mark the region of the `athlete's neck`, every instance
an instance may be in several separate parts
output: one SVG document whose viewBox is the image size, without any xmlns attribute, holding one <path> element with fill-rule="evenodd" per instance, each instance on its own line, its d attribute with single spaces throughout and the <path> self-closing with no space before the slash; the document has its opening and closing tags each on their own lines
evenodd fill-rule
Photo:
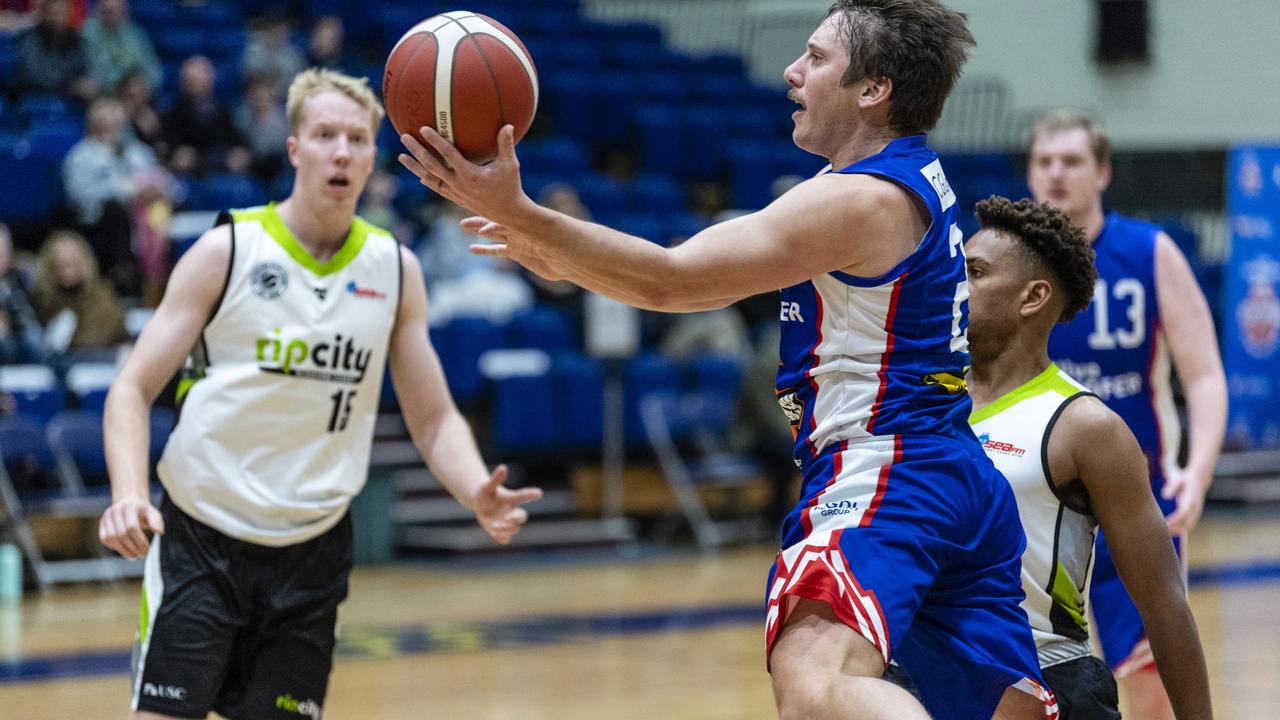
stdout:
<svg viewBox="0 0 1280 720">
<path fill-rule="evenodd" d="M 1098 201 L 1090 205 L 1088 209 L 1078 216 L 1074 216 L 1070 218 L 1072 222 L 1083 230 L 1086 237 L 1090 243 L 1095 242 L 1101 233 L 1105 222 L 1105 215 L 1102 208 L 1101 198 L 1099 196 Z"/>
<path fill-rule="evenodd" d="M 966 376 L 966 382 L 974 410 L 978 410 L 1028 382 L 1044 371 L 1051 364 L 1047 352 L 1047 335 L 1035 333 L 1036 337 L 1027 337 L 1030 328 L 1024 328 L 1022 333 L 989 354 L 971 351 L 971 366 Z"/>
<path fill-rule="evenodd" d="M 867 125 L 861 127 L 852 137 L 828 158 L 833 170 L 839 170 L 880 152 L 891 142 L 901 136 L 886 127 L 875 127 Z"/>
<path fill-rule="evenodd" d="M 354 216 L 354 209 L 336 205 L 326 208 L 307 208 L 292 194 L 290 197 L 276 206 L 276 212 L 297 241 L 316 261 L 325 262 L 338 252 L 350 231 Z"/>
</svg>

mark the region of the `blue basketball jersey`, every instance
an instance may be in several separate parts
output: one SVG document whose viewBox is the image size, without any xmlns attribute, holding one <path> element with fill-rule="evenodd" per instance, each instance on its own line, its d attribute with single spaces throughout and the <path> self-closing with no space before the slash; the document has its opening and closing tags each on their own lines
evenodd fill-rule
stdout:
<svg viewBox="0 0 1280 720">
<path fill-rule="evenodd" d="M 873 175 L 894 182 L 918 198 L 929 209 L 930 227 L 914 252 L 891 270 L 876 278 L 858 278 L 836 270 L 782 290 L 780 362 L 776 385 L 779 401 L 793 426 L 796 460 L 806 465 L 832 444 L 903 433 L 972 438 L 966 421 L 971 407 L 962 379 L 967 362 L 967 282 L 961 230 L 957 228 L 958 207 L 936 154 L 926 146 L 923 134 L 895 139 L 880 152 L 833 173 Z M 874 243 L 877 238 L 851 237 L 849 242 Z"/>
<path fill-rule="evenodd" d="M 1170 389 L 1170 360 L 1163 333 L 1155 279 L 1155 249 L 1160 227 L 1112 213 L 1108 217 L 1094 245 L 1098 275 L 1092 303 L 1069 323 L 1056 325 L 1049 339 L 1049 356 L 1060 368 L 1094 392 L 1126 422 L 1148 457 L 1154 481 L 1176 460 L 1180 428 Z"/>
</svg>

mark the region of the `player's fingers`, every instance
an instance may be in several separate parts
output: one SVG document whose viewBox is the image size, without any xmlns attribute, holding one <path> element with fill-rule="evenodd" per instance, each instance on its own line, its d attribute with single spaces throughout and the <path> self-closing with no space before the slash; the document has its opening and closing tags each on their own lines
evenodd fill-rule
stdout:
<svg viewBox="0 0 1280 720">
<path fill-rule="evenodd" d="M 515 149 L 514 128 L 510 123 L 502 127 L 499 132 L 498 139 L 499 156 L 502 160 L 516 162 Z"/>
<path fill-rule="evenodd" d="M 486 490 L 494 491 L 506 481 L 509 473 L 507 466 L 504 464 L 499 464 L 492 472 L 489 480 L 486 485 Z"/>
<path fill-rule="evenodd" d="M 420 130 L 423 139 L 426 143 L 427 149 L 435 151 L 433 159 L 443 165 L 448 174 L 452 174 L 458 167 L 467 162 L 452 143 L 445 139 L 433 128 L 429 126 L 423 126 Z"/>
<path fill-rule="evenodd" d="M 165 527 L 163 518 L 159 510 L 153 506 L 148 505 L 144 512 L 144 519 L 147 527 L 153 532 L 157 534 L 163 535 L 165 531 Z"/>
<path fill-rule="evenodd" d="M 1176 497 L 1181 489 L 1183 483 L 1181 478 L 1177 477 L 1167 478 L 1162 489 L 1161 494 L 1162 498 L 1167 500 Z"/>
<path fill-rule="evenodd" d="M 469 252 L 474 255 L 492 257 L 505 257 L 507 254 L 507 248 L 506 244 L 496 244 L 478 243 L 469 245 Z"/>
<path fill-rule="evenodd" d="M 512 524 L 513 528 L 525 524 L 529 518 L 529 513 L 523 508 L 517 507 L 507 515 L 508 521 Z"/>
<path fill-rule="evenodd" d="M 459 221 L 459 225 L 464 231 L 479 235 L 479 230 L 492 222 L 488 218 L 481 216 L 469 216 Z"/>
<path fill-rule="evenodd" d="M 543 497 L 543 491 L 539 488 L 522 488 L 508 491 L 507 498 L 513 505 L 521 505 L 539 500 Z"/>
</svg>

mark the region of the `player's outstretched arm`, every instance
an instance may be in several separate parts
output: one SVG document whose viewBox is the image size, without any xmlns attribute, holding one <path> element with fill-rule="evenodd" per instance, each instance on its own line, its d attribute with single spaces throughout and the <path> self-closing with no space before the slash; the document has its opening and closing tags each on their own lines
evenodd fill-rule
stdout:
<svg viewBox="0 0 1280 720">
<path fill-rule="evenodd" d="M 543 496 L 538 488 L 509 489 L 503 486 L 508 470 L 501 464 L 492 473 L 486 468 L 469 427 L 454 403 L 438 358 L 429 340 L 427 324 L 427 300 L 421 267 L 415 256 L 404 248 L 400 248 L 402 260 L 402 299 L 390 343 L 389 361 L 394 385 L 410 435 L 431 470 L 458 501 L 474 512 L 481 527 L 498 543 L 507 544 L 528 518 L 527 511 L 520 506 Z"/>
<path fill-rule="evenodd" d="M 113 501 L 100 520 L 99 537 L 102 544 L 131 559 L 145 555 L 150 545 L 145 531 L 164 533 L 159 511 L 151 505 L 149 497 L 149 410 L 154 401 L 190 353 L 222 293 L 230 256 L 230 230 L 226 225 L 207 231 L 177 263 L 160 306 L 143 330 L 108 394 L 104 411 L 104 441 Z"/>
<path fill-rule="evenodd" d="M 1185 467 L 1168 473 L 1164 490 L 1165 498 L 1176 498 L 1176 509 L 1167 520 L 1173 533 L 1189 532 L 1198 523 L 1220 452 L 1226 426 L 1227 388 L 1213 321 L 1207 302 L 1185 257 L 1166 233 L 1159 233 L 1156 246 L 1156 283 L 1163 327 L 1175 368 L 1183 385 L 1188 407 L 1188 459 Z"/>
<path fill-rule="evenodd" d="M 1150 490 L 1147 460 L 1124 422 L 1095 397 L 1084 397 L 1069 404 L 1055 427 L 1049 442 L 1050 467 L 1053 478 L 1080 478 L 1087 492 L 1090 508 L 1106 537 L 1121 578 L 1141 615 L 1160 675 L 1178 720 L 1212 718 L 1212 712 L 1206 666 L 1196 627 L 1187 600 L 1181 571 L 1166 525 Z"/>
<path fill-rule="evenodd" d="M 429 149 L 407 134 L 400 138 L 410 152 L 399 159 L 427 185 L 446 198 L 478 214 L 464 222 L 464 228 L 485 235 L 499 244 L 475 248 L 479 254 L 505 256 L 542 275 L 563 278 L 636 307 L 665 311 L 695 311 L 721 307 L 747 296 L 786 287 L 828 272 L 858 267 L 873 277 L 890 268 L 912 251 L 925 230 L 911 199 L 895 185 L 873 177 L 824 175 L 804 182 L 761 211 L 712 226 L 673 249 L 535 205 L 522 191 L 511 128 L 507 125 L 499 135 L 499 158 L 484 167 L 471 164 L 429 127 L 421 129 Z"/>
</svg>

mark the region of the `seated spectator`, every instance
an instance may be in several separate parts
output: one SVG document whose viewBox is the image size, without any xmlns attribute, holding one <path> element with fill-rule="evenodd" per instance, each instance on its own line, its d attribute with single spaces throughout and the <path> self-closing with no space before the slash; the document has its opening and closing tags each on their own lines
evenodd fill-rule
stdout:
<svg viewBox="0 0 1280 720">
<path fill-rule="evenodd" d="M 0 223 L 0 365 L 34 363 L 41 362 L 41 328 L 29 299 L 26 282 L 22 273 L 14 264 L 12 237 L 7 226 Z"/>
<path fill-rule="evenodd" d="M 138 259 L 134 254 L 135 243 L 140 251 L 152 252 L 149 232 L 155 203 L 167 204 L 173 190 L 173 180 L 156 161 L 153 154 L 142 144 L 127 140 L 124 107 L 114 99 L 100 98 L 91 105 L 87 114 L 87 135 L 71 149 L 63 164 L 64 183 L 67 198 L 76 214 L 78 226 L 94 240 L 95 253 L 110 278 L 123 293 L 132 294 L 139 290 Z M 162 253 L 167 255 L 167 244 Z"/>
<path fill-rule="evenodd" d="M 23 94 L 57 94 L 87 102 L 97 94 L 98 88 L 90 75 L 87 57 L 81 36 L 72 23 L 71 6 L 68 0 L 43 0 L 36 9 L 37 24 L 21 34 L 18 42 L 17 91 Z"/>
<path fill-rule="evenodd" d="M 343 69 L 343 52 L 344 28 L 341 18 L 335 15 L 327 15 L 318 18 L 312 28 L 308 43 L 307 62 L 310 67 L 320 67 L 330 69 Z"/>
<path fill-rule="evenodd" d="M 200 175 L 223 170 L 239 173 L 248 171 L 250 156 L 243 137 L 235 125 L 230 113 L 219 101 L 215 94 L 216 72 L 212 62 L 205 56 L 197 55 L 186 59 L 180 67 L 180 80 L 179 93 L 174 105 L 162 118 L 163 133 L 170 152 L 169 165 L 175 172 Z"/>
<path fill-rule="evenodd" d="M 41 0 L 0 0 L 0 34 L 8 33 L 15 34 L 35 26 L 38 21 L 37 6 L 41 5 Z M 71 10 L 71 26 L 77 29 L 81 28 L 87 14 L 88 0 L 71 0 L 70 4 Z"/>
<path fill-rule="evenodd" d="M 414 240 L 412 224 L 401 217 L 394 205 L 394 201 L 399 191 L 399 181 L 396 176 L 385 170 L 380 169 L 374 171 L 366 185 L 358 212 L 361 217 L 376 226 L 389 230 L 403 244 L 412 246 Z"/>
<path fill-rule="evenodd" d="M 59 230 L 53 232 L 42 247 L 37 264 L 36 278 L 32 291 L 32 300 L 38 320 L 46 326 L 46 345 L 52 353 L 109 348 L 130 339 L 124 323 L 124 310 L 109 282 L 99 276 L 97 263 L 85 239 L 73 231 Z"/>
<path fill-rule="evenodd" d="M 257 20 L 257 29 L 253 31 L 242 58 L 242 71 L 245 78 L 264 76 L 274 81 L 281 96 L 285 95 L 294 76 L 306 68 L 306 59 L 302 52 L 290 43 L 291 19 L 281 12 L 274 12 Z"/>
<path fill-rule="evenodd" d="M 473 272 L 489 272 L 493 264 L 489 259 L 473 255 L 469 252 L 468 246 L 477 239 L 463 231 L 459 226 L 459 221 L 471 214 L 466 209 L 448 201 L 442 201 L 442 207 L 436 218 L 430 222 L 416 251 L 422 266 L 428 290 L 438 281 L 458 280 Z M 432 309 L 433 317 L 436 311 L 433 302 Z"/>
<path fill-rule="evenodd" d="M 124 73 L 116 89 L 116 97 L 123 105 L 132 139 L 137 141 L 149 148 L 158 158 L 167 156 L 167 147 L 164 142 L 163 130 L 161 118 L 153 103 L 153 86 L 142 72 L 137 70 Z"/>
<path fill-rule="evenodd" d="M 90 73 L 100 88 L 107 89 L 118 87 L 124 75 L 130 72 L 142 72 L 152 87 L 160 86 L 163 78 L 162 66 L 146 31 L 130 19 L 128 0 L 99 0 L 96 11 L 86 21 L 82 30 L 82 34 L 87 53 Z"/>
<path fill-rule="evenodd" d="M 235 110 L 235 121 L 238 129 L 247 142 L 251 159 L 250 168 L 254 174 L 265 181 L 271 181 L 285 166 L 287 141 L 291 131 L 284 103 L 273 79 L 265 76 L 256 76 L 249 79 L 245 92 L 244 102 Z"/>
</svg>

